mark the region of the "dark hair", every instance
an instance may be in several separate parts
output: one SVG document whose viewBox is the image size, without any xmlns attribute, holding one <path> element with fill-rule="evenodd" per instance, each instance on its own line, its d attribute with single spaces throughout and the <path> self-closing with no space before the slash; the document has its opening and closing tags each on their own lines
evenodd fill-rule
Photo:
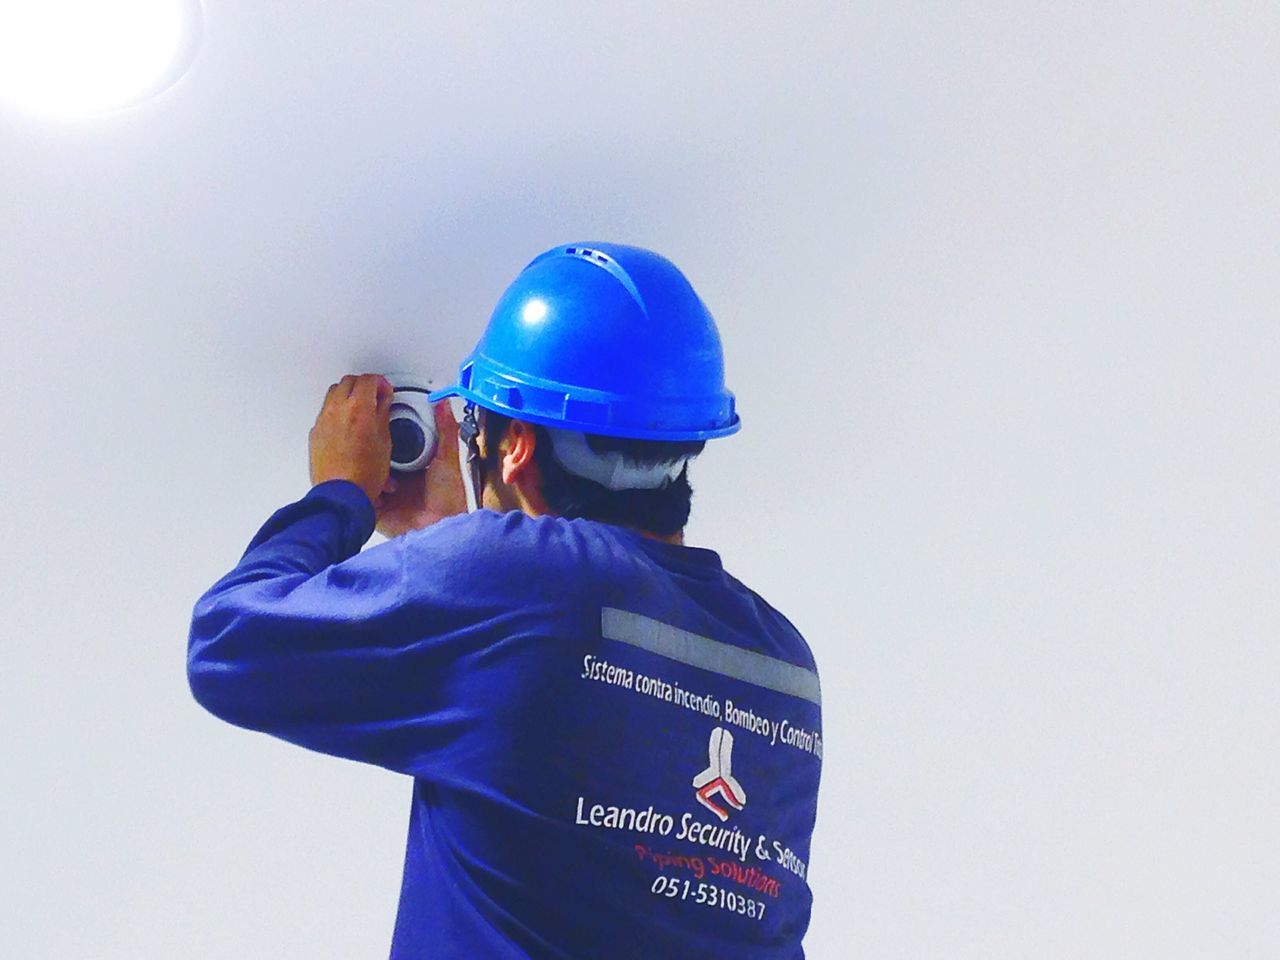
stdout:
<svg viewBox="0 0 1280 960">
<path fill-rule="evenodd" d="M 582 518 L 641 530 L 661 536 L 670 536 L 685 528 L 690 512 L 692 495 L 687 464 L 676 479 L 662 488 L 614 491 L 588 479 L 569 473 L 555 457 L 548 432 L 540 425 L 530 424 L 536 435 L 534 458 L 542 478 L 541 493 L 553 513 L 569 519 Z M 596 453 L 622 452 L 627 461 L 639 465 L 653 465 L 670 462 L 682 456 L 696 456 L 702 452 L 706 441 L 673 442 L 641 440 L 586 434 L 588 446 Z M 486 443 L 485 469 L 491 476 L 500 469 L 499 442 L 506 434 L 512 418 L 486 410 L 482 414 Z"/>
</svg>

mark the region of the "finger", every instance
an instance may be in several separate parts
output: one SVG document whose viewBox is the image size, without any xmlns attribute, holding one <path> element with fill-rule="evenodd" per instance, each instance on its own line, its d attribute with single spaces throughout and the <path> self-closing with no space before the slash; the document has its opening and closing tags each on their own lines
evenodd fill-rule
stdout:
<svg viewBox="0 0 1280 960">
<path fill-rule="evenodd" d="M 377 385 L 376 400 L 379 411 L 389 412 L 391 401 L 395 391 L 394 387 L 386 377 L 381 375 L 377 375 Z"/>
<path fill-rule="evenodd" d="M 327 390 L 316 417 L 317 426 L 327 415 L 331 415 L 334 406 L 343 392 L 343 386 L 341 381 L 331 384 Z"/>
<path fill-rule="evenodd" d="M 348 374 L 342 378 L 339 384 L 340 389 L 339 395 L 345 397 L 351 396 L 359 379 L 358 375 Z"/>
<path fill-rule="evenodd" d="M 356 380 L 351 393 L 352 398 L 359 407 L 370 410 L 377 410 L 379 403 L 379 386 L 380 375 L 374 374 L 365 374 L 359 376 Z"/>
</svg>

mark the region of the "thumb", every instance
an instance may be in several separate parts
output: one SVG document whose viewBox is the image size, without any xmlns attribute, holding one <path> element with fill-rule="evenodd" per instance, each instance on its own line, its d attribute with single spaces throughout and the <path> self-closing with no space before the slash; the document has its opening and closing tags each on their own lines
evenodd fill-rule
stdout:
<svg viewBox="0 0 1280 960">
<path fill-rule="evenodd" d="M 459 457 L 458 445 L 459 441 L 459 425 L 454 413 L 452 405 L 448 399 L 437 403 L 434 412 L 439 441 L 439 445 L 436 457 L 443 462 L 457 464 Z"/>
</svg>

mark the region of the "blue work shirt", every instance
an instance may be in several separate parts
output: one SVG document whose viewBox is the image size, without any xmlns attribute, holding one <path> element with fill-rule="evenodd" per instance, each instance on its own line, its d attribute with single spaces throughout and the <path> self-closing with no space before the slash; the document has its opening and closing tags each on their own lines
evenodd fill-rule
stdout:
<svg viewBox="0 0 1280 960">
<path fill-rule="evenodd" d="M 621 527 L 589 521 L 487 511 L 458 516 L 361 551 L 376 526 L 372 505 L 358 485 L 334 479 L 275 513 L 254 537 L 238 565 L 196 602 L 189 640 L 188 676 L 196 700 L 219 718 L 328 754 L 374 764 L 414 777 L 402 890 L 391 958 L 704 958 L 799 959 L 813 901 L 807 877 L 822 752 L 818 677 L 809 646 L 785 618 L 725 571 L 715 551 L 662 543 Z"/>
</svg>

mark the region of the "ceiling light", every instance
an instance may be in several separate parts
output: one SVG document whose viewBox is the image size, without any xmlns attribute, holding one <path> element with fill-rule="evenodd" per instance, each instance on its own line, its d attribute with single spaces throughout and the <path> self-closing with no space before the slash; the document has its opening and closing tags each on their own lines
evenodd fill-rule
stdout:
<svg viewBox="0 0 1280 960">
<path fill-rule="evenodd" d="M 167 89 L 181 77 L 193 59 L 202 21 L 200 0 L 0 0 L 0 101 L 23 110 L 61 117 L 84 117 L 136 104 Z"/>
</svg>

